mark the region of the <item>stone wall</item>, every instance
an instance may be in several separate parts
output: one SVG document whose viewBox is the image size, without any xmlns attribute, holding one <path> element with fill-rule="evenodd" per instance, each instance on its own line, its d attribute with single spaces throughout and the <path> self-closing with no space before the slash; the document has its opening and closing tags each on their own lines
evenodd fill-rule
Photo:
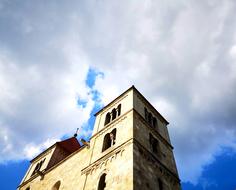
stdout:
<svg viewBox="0 0 236 190">
<path fill-rule="evenodd" d="M 175 177 L 159 162 L 144 148 L 138 143 L 134 141 L 133 149 L 134 157 L 134 190 L 160 190 L 159 188 L 159 184 L 158 180 L 160 179 L 162 182 L 163 190 L 181 190 L 180 186 L 179 179 Z"/>
<path fill-rule="evenodd" d="M 144 97 L 139 94 L 140 93 L 135 92 L 133 95 L 134 101 L 134 108 L 144 119 L 145 117 L 144 108 L 146 107 L 149 112 L 157 119 L 157 125 L 156 129 L 158 133 L 170 143 L 170 141 L 167 128 L 167 124 L 165 120 L 164 120 L 160 114 L 159 115 L 155 108 L 148 103 L 144 98 Z"/>
<path fill-rule="evenodd" d="M 71 189 L 82 189 L 84 184 L 85 176 L 81 176 L 81 169 L 88 165 L 88 161 L 89 151 L 87 148 L 82 148 L 82 149 L 74 153 L 67 158 L 67 159 L 55 166 L 45 173 L 44 177 L 42 178 L 38 176 L 28 183 L 21 188 L 19 189 L 25 190 L 29 185 L 32 190 L 50 190 L 57 181 L 61 181 L 61 184 L 60 189 L 68 190 Z"/>
<path fill-rule="evenodd" d="M 123 145 L 119 148 L 115 149 L 109 154 L 107 156 L 96 162 L 87 168 L 82 173 L 87 176 L 87 180 L 85 190 L 97 190 L 99 180 L 102 175 L 102 174 L 106 173 L 106 188 L 104 189 L 111 190 L 133 190 L 133 162 L 132 145 L 132 141 L 128 141 L 127 143 Z"/>
</svg>

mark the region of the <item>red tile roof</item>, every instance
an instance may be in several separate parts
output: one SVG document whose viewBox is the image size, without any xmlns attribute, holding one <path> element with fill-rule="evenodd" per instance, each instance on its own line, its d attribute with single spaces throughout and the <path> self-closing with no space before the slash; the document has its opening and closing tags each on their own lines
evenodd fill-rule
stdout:
<svg viewBox="0 0 236 190">
<path fill-rule="evenodd" d="M 31 163 L 36 159 L 39 157 L 45 152 L 56 145 L 60 146 L 60 147 L 68 153 L 68 155 L 74 152 L 82 147 L 79 143 L 77 139 L 75 137 L 71 137 L 71 138 L 58 142 L 55 143 L 45 150 L 38 155 L 30 161 Z"/>
<path fill-rule="evenodd" d="M 72 153 L 81 148 L 81 146 L 78 141 L 75 137 L 72 137 L 63 141 L 55 143 L 57 144 L 67 152 L 70 153 Z"/>
</svg>

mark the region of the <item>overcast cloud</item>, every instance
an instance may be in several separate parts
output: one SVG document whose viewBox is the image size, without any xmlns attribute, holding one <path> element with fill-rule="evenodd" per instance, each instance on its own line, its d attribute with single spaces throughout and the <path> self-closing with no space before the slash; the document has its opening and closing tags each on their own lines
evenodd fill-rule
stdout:
<svg viewBox="0 0 236 190">
<path fill-rule="evenodd" d="M 182 0 L 178 1 L 154 1 L 146 0 L 141 2 L 133 1 L 65 1 L 7 1 L 1 0 L 0 5 L 0 116 L 0 162 L 29 158 L 65 134 L 72 134 L 77 127 L 85 125 L 95 104 L 99 102 L 93 98 L 92 91 L 97 90 L 100 94 L 101 103 L 106 104 L 133 84 L 140 90 L 170 122 L 169 129 L 180 174 L 181 180 L 196 183 L 202 171 L 204 166 L 212 162 L 215 155 L 220 154 L 223 147 L 235 147 L 236 125 L 236 15 L 236 3 L 232 1 L 209 0 L 199 1 Z M 89 69 L 93 69 L 104 74 L 98 75 L 92 89 L 86 85 L 87 76 Z M 84 128 L 79 132 L 90 135 L 90 129 Z M 85 107 L 77 104 L 78 100 L 86 103 Z"/>
</svg>

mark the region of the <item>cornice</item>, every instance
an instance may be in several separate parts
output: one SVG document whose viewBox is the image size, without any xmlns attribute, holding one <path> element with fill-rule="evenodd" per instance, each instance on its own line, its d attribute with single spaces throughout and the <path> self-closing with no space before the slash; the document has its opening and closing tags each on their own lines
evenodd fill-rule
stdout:
<svg viewBox="0 0 236 190">
<path fill-rule="evenodd" d="M 92 163 L 88 166 L 81 170 L 81 175 L 87 174 L 85 175 L 87 175 L 91 174 L 99 168 L 101 168 L 107 165 L 108 162 L 112 162 L 114 160 L 119 156 L 122 156 L 123 153 L 128 145 L 129 145 L 133 142 L 133 138 L 131 138 L 119 146 L 115 148 L 111 151 L 106 154 Z"/>
</svg>

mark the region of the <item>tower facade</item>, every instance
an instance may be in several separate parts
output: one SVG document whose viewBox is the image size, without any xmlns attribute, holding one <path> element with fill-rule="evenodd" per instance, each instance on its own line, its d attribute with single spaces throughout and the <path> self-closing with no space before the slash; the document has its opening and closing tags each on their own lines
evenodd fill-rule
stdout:
<svg viewBox="0 0 236 190">
<path fill-rule="evenodd" d="M 180 190 L 180 183 L 173 153 L 173 148 L 170 141 L 167 128 L 168 122 L 145 98 L 134 86 L 132 86 L 109 104 L 95 114 L 96 117 L 92 136 L 88 143 L 83 140 L 79 143 L 75 137 L 56 143 L 32 160 L 29 168 L 18 188 L 21 190 L 41 189 L 56 190 L 130 190 Z"/>
</svg>

